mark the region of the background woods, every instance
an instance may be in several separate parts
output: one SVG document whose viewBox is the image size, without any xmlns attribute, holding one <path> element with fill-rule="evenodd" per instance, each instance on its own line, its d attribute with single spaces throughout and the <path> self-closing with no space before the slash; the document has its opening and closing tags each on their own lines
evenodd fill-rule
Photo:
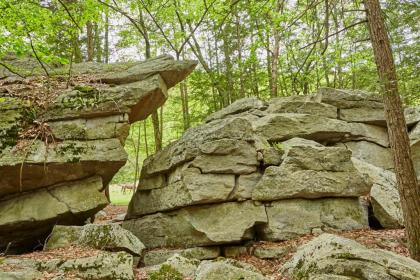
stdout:
<svg viewBox="0 0 420 280">
<path fill-rule="evenodd" d="M 110 62 L 142 59 L 165 53 L 171 54 L 177 59 L 197 59 L 200 65 L 192 75 L 173 90 L 167 103 L 147 120 L 134 126 L 126 146 L 130 156 L 129 162 L 115 180 L 120 181 L 131 181 L 136 162 L 178 138 L 186 129 L 199 123 L 209 114 L 243 97 L 254 96 L 264 99 L 280 96 L 313 93 L 319 87 L 333 87 L 379 91 L 379 83 L 366 20 L 365 8 L 362 1 L 336 0 L 308 0 L 304 1 L 264 0 L 171 0 L 161 1 L 139 0 L 60 0 L 26 1 L 0 0 L 0 13 L 7 16 L 0 16 L 0 63 L 23 76 L 27 74 L 9 64 L 11 53 L 20 56 L 32 55 L 48 71 L 48 65 L 56 63 L 67 64 L 84 61 Z M 403 1 L 392 0 L 382 4 L 385 21 L 391 40 L 399 82 L 399 91 L 406 103 L 419 104 L 419 86 L 417 76 L 419 61 L 418 32 L 420 15 L 417 2 L 409 0 Z"/>
</svg>

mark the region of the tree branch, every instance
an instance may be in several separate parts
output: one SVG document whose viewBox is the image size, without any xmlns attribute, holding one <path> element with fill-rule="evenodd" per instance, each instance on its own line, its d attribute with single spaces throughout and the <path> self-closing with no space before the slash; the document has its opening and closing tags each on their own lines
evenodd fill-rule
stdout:
<svg viewBox="0 0 420 280">
<path fill-rule="evenodd" d="M 58 0 L 58 2 L 62 5 L 69 16 L 70 18 L 76 26 L 76 27 L 81 30 L 79 31 L 83 31 L 83 30 L 80 26 L 76 21 L 72 14 L 71 13 L 68 8 L 64 3 L 62 0 Z"/>
<path fill-rule="evenodd" d="M 338 34 L 351 28 L 363 23 L 365 23 L 368 21 L 366 20 L 362 20 L 347 26 L 336 32 L 332 33 L 325 37 L 310 43 L 306 45 L 305 46 L 300 48 L 300 50 L 304 49 L 308 47 L 318 43 L 324 41 L 328 38 Z"/>
<path fill-rule="evenodd" d="M 26 78 L 26 77 L 19 73 L 14 70 L 6 64 L 5 64 L 1 62 L 0 61 L 0 66 L 2 66 L 10 72 L 22 78 Z"/>
</svg>

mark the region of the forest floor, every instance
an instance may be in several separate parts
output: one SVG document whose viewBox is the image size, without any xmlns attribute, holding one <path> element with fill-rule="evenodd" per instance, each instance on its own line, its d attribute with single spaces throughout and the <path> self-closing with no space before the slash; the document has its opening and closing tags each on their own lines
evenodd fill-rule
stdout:
<svg viewBox="0 0 420 280">
<path fill-rule="evenodd" d="M 405 245 L 406 241 L 404 229 L 392 230 L 373 230 L 363 230 L 340 232 L 334 232 L 335 234 L 352 239 L 370 248 L 377 248 L 387 250 L 404 256 L 408 256 L 408 251 Z M 279 272 L 283 264 L 292 257 L 298 247 L 308 242 L 318 235 L 310 234 L 296 239 L 280 242 L 255 242 L 252 246 L 271 246 L 288 247 L 290 252 L 282 258 L 271 260 L 263 260 L 251 255 L 245 254 L 238 257 L 236 259 L 253 265 L 271 280 L 287 280 Z M 62 249 L 57 249 L 46 251 L 39 251 L 28 254 L 17 256 L 12 256 L 15 258 L 45 260 L 56 258 L 71 259 L 82 257 L 91 256 L 96 254 L 100 251 L 89 248 L 84 248 L 73 246 L 70 248 Z M 106 223 L 112 221 L 125 214 L 127 210 L 127 206 L 121 206 L 109 205 L 103 210 L 104 214 L 95 222 L 102 223 Z M 137 268 L 135 271 L 136 280 L 147 280 L 148 276 L 144 268 Z M 46 273 L 44 280 L 51 279 L 53 275 Z"/>
<path fill-rule="evenodd" d="M 374 248 L 383 249 L 389 251 L 408 257 L 409 255 L 406 245 L 405 230 L 401 229 L 395 230 L 376 230 L 370 229 L 368 230 L 363 230 L 340 232 L 334 232 L 335 234 L 352 239 L 370 248 Z M 289 253 L 280 259 L 270 260 L 263 260 L 249 254 L 245 254 L 238 257 L 236 259 L 253 265 L 272 280 L 286 280 L 286 278 L 282 277 L 279 271 L 283 264 L 289 260 L 293 255 L 298 247 L 308 242 L 318 235 L 313 234 L 309 234 L 296 239 L 280 242 L 256 242 L 253 246 L 272 246 L 287 247 L 290 249 Z M 117 217 L 123 215 L 127 210 L 127 206 L 121 206 L 109 205 L 103 211 L 107 214 L 99 220 L 103 222 L 114 220 Z M 140 268 L 135 270 L 136 280 L 144 280 L 148 279 L 147 274 L 144 269 Z"/>
</svg>

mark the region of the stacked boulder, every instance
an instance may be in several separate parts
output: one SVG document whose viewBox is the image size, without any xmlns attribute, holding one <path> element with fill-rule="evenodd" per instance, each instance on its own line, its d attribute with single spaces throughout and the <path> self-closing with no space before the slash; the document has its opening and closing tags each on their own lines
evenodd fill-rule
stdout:
<svg viewBox="0 0 420 280">
<path fill-rule="evenodd" d="M 305 234 L 326 231 L 364 229 L 369 227 L 368 204 L 362 197 L 371 194 L 374 214 L 384 227 L 403 227 L 402 219 L 385 121 L 383 104 L 380 97 L 357 91 L 322 89 L 315 95 L 283 97 L 274 99 L 267 103 L 255 98 L 242 99 L 209 116 L 204 124 L 186 131 L 182 138 L 144 161 L 139 186 L 130 204 L 123 227 L 134 233 L 148 248 L 167 247 L 197 247 L 244 243 L 248 240 L 260 240 L 277 241 L 291 239 Z M 409 108 L 408 125 L 412 135 L 417 135 L 420 113 L 418 108 Z M 392 202 L 388 202 L 388 189 L 391 189 Z"/>
<path fill-rule="evenodd" d="M 167 90 L 181 81 L 194 69 L 196 61 L 175 61 L 171 56 L 161 56 L 144 62 L 111 65 L 92 63 L 74 65 L 71 79 L 73 84 L 70 88 L 60 87 L 68 78 L 64 74 L 69 73 L 69 69 L 56 69 L 49 82 L 58 88 L 51 88 L 46 92 L 38 92 L 38 98 L 44 94 L 57 93 L 47 106 L 37 108 L 30 100 L 43 78 L 35 77 L 21 79 L 12 75 L 3 78 L 0 90 L 0 252 L 5 248 L 31 248 L 42 243 L 55 224 L 80 225 L 109 203 L 106 193 L 107 186 L 114 175 L 127 161 L 127 155 L 124 149 L 124 142 L 128 134 L 131 123 L 144 119 L 166 101 Z"/>
</svg>

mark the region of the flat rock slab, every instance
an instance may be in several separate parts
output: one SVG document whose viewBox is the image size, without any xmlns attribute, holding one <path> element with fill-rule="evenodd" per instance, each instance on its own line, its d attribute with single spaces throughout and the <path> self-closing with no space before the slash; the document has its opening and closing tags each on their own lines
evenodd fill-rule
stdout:
<svg viewBox="0 0 420 280">
<path fill-rule="evenodd" d="M 283 113 L 279 114 L 271 114 L 256 120 L 253 124 L 257 133 L 270 141 L 284 141 L 296 137 L 300 137 L 321 142 L 334 143 L 345 141 L 358 140 L 364 140 L 373 142 L 385 147 L 389 145 L 386 129 L 382 127 L 360 123 L 349 123 L 345 121 L 307 114 L 289 113 Z"/>
<path fill-rule="evenodd" d="M 133 267 L 133 257 L 125 252 L 118 252 L 114 253 L 104 252 L 100 252 L 96 255 L 88 257 L 82 257 L 71 259 L 52 258 L 48 260 L 26 260 L 9 258 L 5 260 L 5 264 L 0 264 L 0 276 L 2 280 L 34 280 L 43 278 L 43 272 L 57 277 L 53 279 L 85 279 L 98 280 L 111 279 L 134 280 Z"/>
<path fill-rule="evenodd" d="M 304 245 L 299 247 L 292 259 L 285 264 L 282 269 L 283 273 L 292 279 L 365 279 L 370 280 L 381 279 L 414 280 L 420 278 L 420 263 L 408 258 L 398 255 L 394 253 L 378 249 L 369 249 L 358 243 L 352 240 L 330 234 L 323 234 Z"/>
<path fill-rule="evenodd" d="M 365 195 L 370 191 L 371 183 L 367 178 L 354 167 L 351 158 L 351 151 L 345 148 L 335 147 L 325 147 L 313 141 L 298 138 L 294 138 L 282 143 L 286 150 L 286 152 L 283 157 L 283 161 L 280 166 L 270 166 L 266 169 L 262 178 L 252 192 L 252 200 L 258 200 L 271 201 L 280 199 L 293 198 L 307 198 L 336 197 L 357 197 Z"/>
<path fill-rule="evenodd" d="M 351 141 L 343 143 L 339 143 L 335 146 L 345 147 L 352 152 L 352 156 L 366 162 L 381 168 L 388 170 L 393 170 L 394 166 L 391 150 L 390 148 L 386 148 L 371 142 L 365 141 Z"/>
<path fill-rule="evenodd" d="M 101 177 L 97 176 L 86 179 L 66 184 L 14 197 L 0 202 L 0 212 L 2 213 L 0 217 L 0 248 L 6 247 L 9 242 L 12 242 L 12 248 L 16 246 L 33 246 L 38 244 L 38 240 L 43 241 L 54 225 L 58 223 L 69 224 L 83 224 L 86 219 L 92 216 L 108 204 L 108 200 L 104 192 L 101 191 L 103 187 Z"/>
<path fill-rule="evenodd" d="M 134 256 L 141 256 L 145 247 L 137 237 L 117 224 L 108 224 L 104 225 L 100 224 L 90 224 L 83 226 L 61 226 L 59 225 L 55 226 L 52 232 L 49 236 L 48 241 L 43 250 L 47 250 L 66 247 L 72 245 L 86 246 L 98 249 L 110 251 L 125 251 Z"/>
<path fill-rule="evenodd" d="M 191 259 L 203 260 L 207 260 L 214 259 L 220 256 L 220 247 L 216 246 L 211 247 L 196 247 L 184 249 L 157 249 L 149 251 L 144 254 L 143 261 L 144 266 L 151 266 L 161 264 L 163 263 L 173 256 L 177 254 L 183 257 Z"/>
<path fill-rule="evenodd" d="M 96 175 L 102 176 L 103 181 L 103 185 L 106 186 L 113 176 L 125 163 L 127 155 L 121 143 L 118 139 L 106 139 L 102 140 L 80 141 L 74 140 L 62 142 L 55 145 L 52 144 L 47 147 L 43 141 L 28 141 L 28 145 L 26 149 L 16 151 L 10 147 L 0 152 L 0 169 L 2 176 L 0 178 L 0 195 L 4 195 L 44 188 L 68 181 L 73 181 Z M 20 168 L 24 161 L 24 167 Z"/>
<path fill-rule="evenodd" d="M 370 164 L 364 161 L 353 158 L 353 161 L 357 169 L 368 176 L 373 183 L 370 193 L 370 197 L 374 215 L 383 228 L 404 228 L 404 220 L 400 201 L 400 197 L 398 192 L 395 174 L 392 172 Z"/>
<path fill-rule="evenodd" d="M 244 264 L 240 262 L 232 260 L 226 259 L 228 260 L 214 261 L 203 261 L 198 268 L 196 274 L 196 280 L 221 280 L 219 279 L 232 280 L 242 279 L 245 280 L 268 280 L 258 270 L 250 265 Z"/>
<path fill-rule="evenodd" d="M 267 218 L 264 205 L 256 205 L 251 201 L 243 202 L 231 202 L 219 204 L 187 207 L 182 209 L 169 212 L 150 215 L 135 219 L 127 220 L 123 223 L 123 227 L 132 232 L 144 243 L 147 248 L 166 247 L 190 247 L 215 245 L 252 239 L 253 235 L 252 228 L 259 223 L 267 223 Z"/>
<path fill-rule="evenodd" d="M 322 199 L 311 200 L 303 199 L 291 199 L 272 202 L 266 208 L 268 219 L 268 223 L 258 227 L 259 235 L 262 240 L 277 241 L 292 239 L 305 234 L 311 233 L 315 230 L 331 229 L 340 230 L 349 230 L 364 229 L 368 228 L 368 217 L 367 208 L 361 204 L 357 198 L 326 198 Z"/>
</svg>

